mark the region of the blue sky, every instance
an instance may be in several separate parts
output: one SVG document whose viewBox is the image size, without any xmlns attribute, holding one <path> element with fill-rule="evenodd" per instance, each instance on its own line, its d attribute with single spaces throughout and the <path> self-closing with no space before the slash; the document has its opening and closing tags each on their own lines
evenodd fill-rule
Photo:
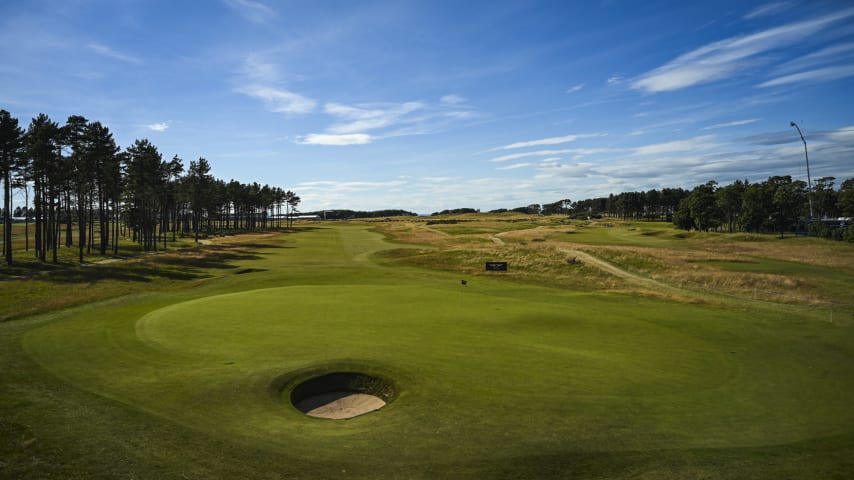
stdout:
<svg viewBox="0 0 854 480">
<path fill-rule="evenodd" d="M 667 187 L 691 188 L 712 179 L 724 184 L 740 179 L 760 181 L 777 174 L 806 179 L 803 145 L 789 121 L 798 122 L 808 141 L 812 179 L 835 175 L 837 183 L 854 176 L 854 5 L 850 1 L 696 2 L 672 1 L 275 1 L 271 0 L 149 1 L 89 1 L 61 0 L 0 3 L 0 104 L 25 126 L 41 111 L 60 122 L 77 113 L 108 126 L 123 149 L 138 138 L 149 138 L 167 159 L 177 154 L 187 164 L 201 156 L 210 160 L 216 178 L 256 181 L 294 190 L 303 200 L 300 210 L 400 208 L 423 213 L 458 207 L 493 209 Z"/>
</svg>

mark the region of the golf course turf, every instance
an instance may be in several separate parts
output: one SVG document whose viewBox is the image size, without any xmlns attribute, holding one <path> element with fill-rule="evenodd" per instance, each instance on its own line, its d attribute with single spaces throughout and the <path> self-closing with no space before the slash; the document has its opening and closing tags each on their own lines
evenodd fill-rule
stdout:
<svg viewBox="0 0 854 480">
<path fill-rule="evenodd" d="M 832 322 L 795 306 L 740 301 L 690 302 L 592 290 L 583 291 L 514 281 L 500 274 L 469 276 L 463 285 L 459 274 L 401 265 L 372 254 L 397 247 L 364 225 L 322 224 L 295 234 L 276 236 L 233 260 L 222 273 L 187 288 L 139 293 L 0 324 L 4 361 L 9 360 L 0 407 L 2 478 L 41 478 L 47 473 L 65 478 L 717 478 L 849 478 L 854 472 L 854 338 L 850 320 Z M 364 387 L 331 388 L 374 394 L 386 403 L 380 410 L 343 420 L 313 418 L 295 406 L 316 378 L 336 381 L 357 376 Z"/>
</svg>

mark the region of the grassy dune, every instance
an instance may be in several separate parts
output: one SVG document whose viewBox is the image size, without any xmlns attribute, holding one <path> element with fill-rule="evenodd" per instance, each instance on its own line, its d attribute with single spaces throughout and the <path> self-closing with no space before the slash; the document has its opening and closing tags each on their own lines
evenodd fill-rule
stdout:
<svg viewBox="0 0 854 480">
<path fill-rule="evenodd" d="M 719 237 L 684 238 L 665 225 L 611 227 L 499 216 L 480 223 L 375 222 L 358 225 L 322 224 L 295 234 L 238 237 L 187 252 L 139 259 L 138 268 L 151 268 L 146 288 L 129 293 L 133 280 L 105 280 L 106 298 L 0 324 L 0 425 L 0 478 L 651 478 L 844 478 L 854 472 L 854 334 L 842 303 L 844 287 L 853 285 L 849 245 L 816 243 L 844 261 L 835 266 L 823 260 L 807 261 L 775 241 L 765 257 L 754 241 Z M 306 417 L 289 404 L 287 377 L 311 372 L 355 370 L 392 379 L 397 397 L 380 411 L 342 422 Z M 694 266 L 749 285 L 764 274 L 829 286 L 807 301 L 794 301 L 797 288 L 774 284 L 786 302 L 749 300 L 706 288 L 683 271 Z M 571 251 L 582 251 L 626 274 L 618 277 L 596 265 L 567 263 Z M 482 272 L 483 260 L 509 259 L 512 270 L 504 274 Z M 650 284 L 684 289 L 684 293 L 661 295 Z M 190 276 L 183 280 L 157 274 L 164 271 Z M 829 304 L 837 310 L 833 323 L 826 317 Z M 17 280 L 11 290 L 36 280 Z"/>
</svg>

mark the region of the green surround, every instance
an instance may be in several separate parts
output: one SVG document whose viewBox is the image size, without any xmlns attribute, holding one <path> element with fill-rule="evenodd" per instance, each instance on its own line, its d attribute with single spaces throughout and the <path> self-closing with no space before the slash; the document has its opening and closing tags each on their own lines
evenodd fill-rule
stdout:
<svg viewBox="0 0 854 480">
<path fill-rule="evenodd" d="M 335 465 L 369 476 L 386 470 L 427 477 L 435 471 L 469 472 L 473 476 L 499 471 L 539 471 L 534 462 L 544 463 L 549 472 L 561 472 L 560 459 L 588 456 L 604 464 L 585 467 L 606 470 L 614 458 L 648 465 L 663 452 L 688 452 L 702 468 L 733 455 L 750 464 L 752 451 L 806 453 L 814 442 L 850 437 L 854 429 L 854 370 L 851 329 L 765 307 L 714 307 L 608 294 L 583 293 L 514 284 L 485 276 L 461 285 L 457 276 L 404 268 L 390 269 L 370 262 L 370 253 L 387 247 L 379 237 L 361 228 L 324 228 L 298 236 L 295 248 L 269 252 L 240 266 L 259 270 L 218 280 L 189 294 L 148 294 L 74 309 L 23 334 L 24 349 L 39 365 L 66 383 L 150 416 L 225 442 L 257 449 L 290 465 Z M 349 420 L 331 421 L 307 417 L 271 392 L 278 378 L 311 369 L 365 372 L 393 380 L 397 399 L 380 411 Z M 656 466 L 679 472 L 696 471 L 686 466 Z M 630 468 L 614 476 L 632 476 Z"/>
</svg>

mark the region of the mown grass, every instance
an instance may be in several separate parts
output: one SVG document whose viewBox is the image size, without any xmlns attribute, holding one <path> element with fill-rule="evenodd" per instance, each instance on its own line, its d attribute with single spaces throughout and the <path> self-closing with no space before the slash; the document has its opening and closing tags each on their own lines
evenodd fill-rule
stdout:
<svg viewBox="0 0 854 480">
<path fill-rule="evenodd" d="M 148 290 L 0 323 L 0 477 L 9 478 L 844 478 L 854 470 L 854 412 L 849 407 L 854 388 L 854 336 L 850 322 L 833 321 L 796 305 L 733 301 L 695 304 L 601 291 L 611 282 L 625 292 L 633 286 L 586 264 L 567 264 L 565 249 L 584 249 L 640 275 L 665 277 L 671 266 L 667 253 L 694 259 L 690 252 L 642 242 L 679 242 L 666 227 L 653 236 L 626 229 L 621 246 L 590 244 L 554 241 L 550 231 L 573 227 L 557 223 L 497 236 L 504 243 L 470 241 L 485 234 L 436 235 L 417 225 L 386 221 L 382 231 L 403 240 L 441 239 L 431 244 L 390 244 L 366 229 L 379 225 L 322 224 L 296 234 L 227 238 L 208 246 L 134 260 L 149 271 Z M 282 374 L 331 365 L 366 370 L 394 380 L 399 392 L 394 402 L 379 412 L 339 423 L 304 417 L 269 389 Z M 739 258 L 736 253 L 711 253 L 698 241 L 695 265 L 736 275 L 708 260 Z M 504 274 L 482 272 L 482 261 L 510 258 L 511 271 Z M 154 273 L 170 270 L 194 277 L 173 279 Z M 119 278 L 115 285 L 142 284 Z M 13 291 L 26 280 L 7 282 Z"/>
</svg>

